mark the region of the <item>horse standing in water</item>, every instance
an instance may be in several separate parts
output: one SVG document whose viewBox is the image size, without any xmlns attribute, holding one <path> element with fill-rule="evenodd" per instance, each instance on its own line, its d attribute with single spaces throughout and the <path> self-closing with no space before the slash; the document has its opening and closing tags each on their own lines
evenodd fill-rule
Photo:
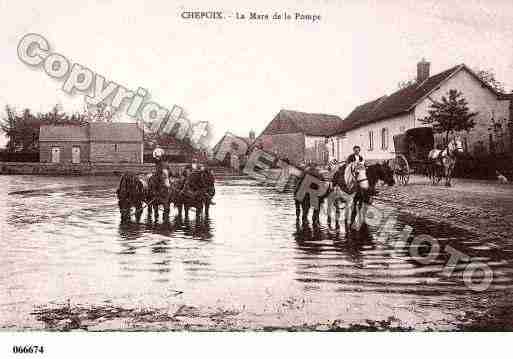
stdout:
<svg viewBox="0 0 513 359">
<path fill-rule="evenodd" d="M 148 204 L 148 222 L 152 221 L 152 212 L 154 216 L 154 222 L 157 223 L 159 216 L 159 205 L 163 205 L 163 221 L 168 223 L 170 212 L 170 204 L 173 190 L 169 174 L 169 169 L 166 163 L 164 165 L 158 167 L 156 173 L 150 176 L 148 180 L 147 202 Z"/>
<path fill-rule="evenodd" d="M 121 216 L 121 223 L 126 223 L 130 221 L 132 208 L 135 208 L 135 218 L 137 223 L 139 223 L 142 214 L 143 204 L 147 199 L 147 182 L 135 174 L 131 173 L 126 173 L 122 175 L 117 191 L 118 204 Z"/>
<path fill-rule="evenodd" d="M 361 212 L 364 203 L 370 204 L 372 196 L 375 194 L 375 188 L 378 181 L 381 180 L 390 186 L 395 184 L 392 170 L 387 161 L 381 164 L 375 164 L 367 167 L 362 163 L 355 162 L 348 165 L 341 166 L 334 175 L 332 181 L 328 185 L 326 193 L 319 197 L 319 208 L 315 208 L 312 220 L 315 224 L 319 224 L 319 209 L 328 197 L 328 206 L 327 210 L 328 224 L 331 223 L 332 206 L 336 208 L 336 222 L 338 227 L 340 212 L 339 204 L 345 201 L 335 192 L 342 191 L 348 194 L 354 194 L 351 211 L 349 216 L 345 216 L 345 226 L 347 234 L 355 220 L 357 212 Z M 302 219 L 304 224 L 307 222 L 307 218 L 310 207 L 310 198 L 307 192 L 302 201 L 297 201 L 297 194 L 304 176 L 297 185 L 294 192 L 296 209 L 296 218 L 298 222 L 302 211 L 303 213 Z M 332 194 L 334 199 L 331 203 Z M 305 174 L 310 173 L 306 171 Z"/>
<path fill-rule="evenodd" d="M 309 211 L 311 207 L 310 200 L 310 194 L 306 192 L 302 200 L 298 200 L 298 194 L 302 184 L 306 177 L 308 175 L 312 176 L 321 181 L 322 181 L 322 176 L 318 170 L 313 166 L 307 166 L 304 171 L 302 177 L 297 181 L 296 186 L 293 193 L 296 212 L 296 220 L 298 223 L 301 216 L 303 224 L 304 223 L 308 222 L 308 217 Z M 319 216 L 321 204 L 324 199 L 327 195 L 327 191 L 326 194 L 319 198 L 319 206 L 313 210 L 312 219 L 314 224 L 319 223 Z"/>
<path fill-rule="evenodd" d="M 461 137 L 457 136 L 449 142 L 444 150 L 434 149 L 431 150 L 428 155 L 428 159 L 430 162 L 428 170 L 428 175 L 434 184 L 437 176 L 437 171 L 443 170 L 443 174 L 445 178 L 445 186 L 450 187 L 453 172 L 458 155 L 464 152 Z"/>
<path fill-rule="evenodd" d="M 343 191 L 349 194 L 354 193 L 349 219 L 347 214 L 344 219 L 346 232 L 347 234 L 355 222 L 356 214 L 360 214 L 360 218 L 364 218 L 364 204 L 369 205 L 372 203 L 372 198 L 376 193 L 376 186 L 379 180 L 392 187 L 395 183 L 392 169 L 387 161 L 371 165 L 367 167 L 362 163 L 355 162 L 346 166 L 342 166 L 335 174 L 332 181 L 332 185 L 333 191 Z M 340 210 L 338 204 L 343 199 L 335 199 L 334 204 L 336 211 L 336 222 L 338 226 L 340 215 Z M 328 208 L 328 223 L 331 223 L 331 212 Z"/>
<path fill-rule="evenodd" d="M 166 163 L 158 167 L 156 173 L 149 175 L 138 175 L 131 173 L 126 173 L 122 175 L 117 191 L 118 203 L 121 215 L 121 222 L 125 223 L 130 221 L 132 208 L 135 208 L 135 220 L 139 224 L 143 208 L 143 203 L 146 203 L 148 210 L 148 221 L 152 221 L 152 213 L 155 213 L 155 222 L 158 222 L 159 211 L 158 207 L 161 203 L 164 207 L 164 221 L 169 220 L 170 204 L 173 188 L 169 176 L 169 170 Z"/>
<path fill-rule="evenodd" d="M 205 209 L 205 217 L 209 218 L 209 209 L 211 201 L 215 194 L 215 180 L 213 174 L 207 169 L 196 171 L 194 171 L 187 175 L 183 181 L 183 186 L 179 193 L 174 201 L 179 213 L 179 217 L 182 218 L 182 211 L 185 210 L 185 218 L 188 219 L 189 209 L 194 207 L 196 211 L 196 218 L 199 219 L 203 213 L 203 209 Z"/>
</svg>

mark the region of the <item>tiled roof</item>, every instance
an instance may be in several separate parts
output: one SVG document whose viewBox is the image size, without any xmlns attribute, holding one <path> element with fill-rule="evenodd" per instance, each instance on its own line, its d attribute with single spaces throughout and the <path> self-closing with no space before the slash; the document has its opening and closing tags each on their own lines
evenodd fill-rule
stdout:
<svg viewBox="0 0 513 359">
<path fill-rule="evenodd" d="M 40 128 L 39 141 L 89 141 L 88 126 L 68 125 L 41 125 Z"/>
<path fill-rule="evenodd" d="M 277 134 L 296 133 L 300 132 L 312 136 L 329 136 L 340 131 L 342 128 L 342 119 L 336 115 L 315 114 L 286 110 L 281 110 L 270 123 L 262 133 L 261 135 L 270 135 Z"/>
<path fill-rule="evenodd" d="M 130 142 L 143 142 L 143 131 L 138 127 L 136 123 L 128 123 L 118 122 L 114 123 L 98 122 L 93 122 L 89 124 L 90 140 L 93 142 L 97 141 Z"/>
<path fill-rule="evenodd" d="M 468 69 L 463 64 L 451 68 L 436 75 L 430 77 L 420 84 L 416 83 L 398 91 L 388 96 L 385 96 L 359 106 L 352 111 L 344 121 L 344 124 L 341 132 L 343 132 L 371 123 L 398 115 L 404 113 L 409 112 L 416 103 L 438 87 L 442 82 L 461 69 Z"/>
<path fill-rule="evenodd" d="M 81 141 L 104 142 L 143 142 L 143 131 L 134 123 L 116 123 L 95 122 L 84 125 L 40 125 L 39 141 Z"/>
</svg>

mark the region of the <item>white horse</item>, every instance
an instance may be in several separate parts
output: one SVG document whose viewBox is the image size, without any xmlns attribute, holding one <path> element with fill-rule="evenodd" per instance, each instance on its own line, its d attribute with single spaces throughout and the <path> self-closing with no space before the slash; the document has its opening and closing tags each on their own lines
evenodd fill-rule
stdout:
<svg viewBox="0 0 513 359">
<path fill-rule="evenodd" d="M 428 160 L 432 163 L 430 163 L 428 175 L 432 180 L 434 184 L 437 177 L 437 172 L 443 170 L 443 175 L 445 178 L 445 186 L 450 187 L 451 185 L 451 180 L 453 172 L 457 159 L 457 155 L 464 152 L 461 137 L 457 136 L 447 144 L 446 148 L 442 150 L 436 149 L 431 150 L 428 155 Z"/>
</svg>

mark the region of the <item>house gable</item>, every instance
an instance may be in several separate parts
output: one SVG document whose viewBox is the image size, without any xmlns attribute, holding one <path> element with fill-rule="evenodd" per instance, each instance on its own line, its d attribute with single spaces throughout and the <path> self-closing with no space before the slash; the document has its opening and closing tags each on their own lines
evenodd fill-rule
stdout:
<svg viewBox="0 0 513 359">
<path fill-rule="evenodd" d="M 287 134 L 296 133 L 301 133 L 306 136 L 318 136 L 329 137 L 340 130 L 343 122 L 341 118 L 335 115 L 317 114 L 294 111 L 286 110 L 281 110 L 269 124 L 260 136 L 265 135 Z"/>
<path fill-rule="evenodd" d="M 416 126 L 421 126 L 425 125 L 419 120 L 428 116 L 431 104 L 435 101 L 440 101 L 442 96 L 446 96 L 450 89 L 455 89 L 461 92 L 463 97 L 467 101 L 470 111 L 478 113 L 474 118 L 475 125 L 473 129 L 467 133 L 466 130 L 459 134 L 464 138 L 464 144 L 469 153 L 480 156 L 490 151 L 490 141 L 489 137 L 492 133 L 490 131 L 493 121 L 501 122 L 505 125 L 511 116 L 510 109 L 510 100 L 508 96 L 499 94 L 481 81 L 473 72 L 463 67 L 462 70 L 452 76 L 424 99 L 417 104 L 414 109 Z M 436 136 L 438 145 L 442 145 L 442 136 Z"/>
<path fill-rule="evenodd" d="M 301 133 L 302 131 L 291 118 L 285 115 L 285 110 L 281 110 L 268 125 L 264 130 L 259 137 L 265 135 L 285 134 L 294 133 Z"/>
</svg>

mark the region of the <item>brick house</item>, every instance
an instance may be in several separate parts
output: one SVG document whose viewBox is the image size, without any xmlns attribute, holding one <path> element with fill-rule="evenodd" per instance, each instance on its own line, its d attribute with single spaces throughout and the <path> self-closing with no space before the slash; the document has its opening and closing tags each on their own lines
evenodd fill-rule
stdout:
<svg viewBox="0 0 513 359">
<path fill-rule="evenodd" d="M 84 163 L 143 163 L 143 131 L 134 123 L 114 123 L 94 122 L 83 126 L 65 125 L 42 125 L 40 129 L 39 142 L 40 162 L 53 163 L 71 163 L 75 164 Z"/>
<path fill-rule="evenodd" d="M 268 125 L 256 140 L 256 143 L 265 150 L 274 154 L 282 159 L 287 159 L 292 163 L 299 164 L 303 162 L 312 162 L 318 164 L 326 164 L 328 160 L 332 157 L 337 150 L 333 135 L 341 131 L 343 122 L 341 118 L 335 115 L 317 114 L 286 110 L 281 110 Z"/>
<path fill-rule="evenodd" d="M 411 128 L 428 126 L 419 120 L 427 117 L 431 104 L 445 96 L 450 89 L 455 89 L 462 92 L 463 97 L 467 100 L 470 111 L 479 113 L 474 119 L 476 124 L 472 131 L 460 133 L 467 153 L 477 158 L 492 153 L 503 153 L 511 147 L 512 140 L 508 128 L 508 123 L 513 123 L 513 107 L 511 94 L 500 94 L 481 80 L 475 73 L 464 64 L 458 65 L 430 77 L 430 63 L 423 60 L 417 64 L 417 76 L 416 83 L 393 93 L 379 98 L 356 107 L 344 121 L 343 129 L 332 140 L 339 142 L 342 149 L 336 159 L 342 160 L 351 153 L 353 145 L 360 145 L 365 159 L 387 159 L 393 157 L 394 147 L 393 136 L 402 133 Z M 500 124 L 502 131 L 501 135 L 491 130 L 494 122 Z M 444 136 L 438 134 L 435 138 L 435 145 L 443 146 Z"/>
</svg>

